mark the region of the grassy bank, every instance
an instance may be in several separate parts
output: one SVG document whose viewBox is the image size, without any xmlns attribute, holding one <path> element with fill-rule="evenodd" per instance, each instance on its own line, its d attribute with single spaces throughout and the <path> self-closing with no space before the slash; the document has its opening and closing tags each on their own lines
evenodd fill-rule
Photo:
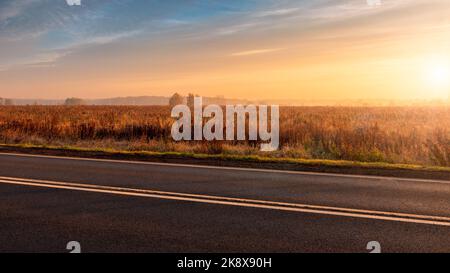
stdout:
<svg viewBox="0 0 450 273">
<path fill-rule="evenodd" d="M 271 169 L 302 171 L 308 171 L 332 173 L 372 175 L 403 177 L 450 180 L 450 167 L 427 166 L 404 164 L 392 164 L 380 162 L 363 162 L 339 160 L 324 160 L 289 158 L 272 158 L 253 155 L 203 154 L 176 152 L 127 151 L 101 148 L 88 148 L 69 146 L 56 146 L 21 144 L 0 144 L 0 152 L 35 154 L 108 159 L 133 160 L 157 162 L 211 165 L 217 166 L 240 167 Z"/>
</svg>

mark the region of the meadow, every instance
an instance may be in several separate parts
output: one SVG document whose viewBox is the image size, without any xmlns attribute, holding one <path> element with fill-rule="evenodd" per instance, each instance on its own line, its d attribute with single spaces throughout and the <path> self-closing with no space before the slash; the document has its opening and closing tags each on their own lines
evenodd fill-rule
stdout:
<svg viewBox="0 0 450 273">
<path fill-rule="evenodd" d="M 206 154 L 257 155 L 278 158 L 322 159 L 413 164 L 432 166 L 450 166 L 450 106 L 402 107 L 280 107 L 280 150 L 268 153 L 261 152 L 257 143 L 249 141 L 243 142 L 174 142 L 171 137 L 171 128 L 173 120 L 170 116 L 170 108 L 162 106 L 0 106 L 0 144 L 25 144 L 99 148 L 130 151 L 182 152 Z"/>
</svg>

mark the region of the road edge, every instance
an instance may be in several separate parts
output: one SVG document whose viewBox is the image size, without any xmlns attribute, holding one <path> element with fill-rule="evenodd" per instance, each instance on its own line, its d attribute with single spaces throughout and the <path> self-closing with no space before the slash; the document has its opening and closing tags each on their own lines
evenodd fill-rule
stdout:
<svg viewBox="0 0 450 273">
<path fill-rule="evenodd" d="M 162 163 L 169 163 L 199 165 L 223 167 L 233 167 L 275 170 L 308 172 L 338 174 L 359 175 L 368 175 L 390 177 L 425 179 L 450 180 L 450 168 L 440 167 L 431 167 L 410 165 L 369 163 L 341 161 L 342 162 L 315 160 L 287 159 L 278 159 L 254 157 L 250 156 L 244 157 L 217 155 L 187 154 L 176 153 L 136 152 L 78 148 L 68 147 L 53 147 L 33 145 L 18 145 L 0 144 L 0 152 L 5 153 L 11 153 L 68 157 L 74 157 L 96 159 L 102 159 L 123 160 Z"/>
</svg>

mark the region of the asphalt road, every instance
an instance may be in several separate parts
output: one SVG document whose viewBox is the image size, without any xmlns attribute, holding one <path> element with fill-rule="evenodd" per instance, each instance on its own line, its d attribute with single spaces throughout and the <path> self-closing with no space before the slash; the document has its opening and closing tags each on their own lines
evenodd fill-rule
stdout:
<svg viewBox="0 0 450 273">
<path fill-rule="evenodd" d="M 67 252 L 66 245 L 69 241 L 79 241 L 83 252 L 335 252 L 369 252 L 366 248 L 368 241 L 380 242 L 382 252 L 450 252 L 450 181 L 403 179 L 378 177 L 272 171 L 165 164 L 78 159 L 0 154 L 0 252 Z"/>
</svg>

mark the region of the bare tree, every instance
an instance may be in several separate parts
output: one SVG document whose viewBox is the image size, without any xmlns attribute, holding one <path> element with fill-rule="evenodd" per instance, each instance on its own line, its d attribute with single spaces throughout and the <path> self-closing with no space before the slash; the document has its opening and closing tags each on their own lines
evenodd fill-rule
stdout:
<svg viewBox="0 0 450 273">
<path fill-rule="evenodd" d="M 65 105 L 67 106 L 84 105 L 86 104 L 84 100 L 79 98 L 67 98 L 65 101 Z"/>
<path fill-rule="evenodd" d="M 174 94 L 173 94 L 169 101 L 169 105 L 172 107 L 176 106 L 177 105 L 183 104 L 184 103 L 184 99 L 180 94 L 176 93 Z"/>
<path fill-rule="evenodd" d="M 199 97 L 200 96 L 196 94 L 194 95 L 193 93 L 189 93 L 187 97 L 187 105 L 192 108 L 194 107 L 194 101 L 195 97 Z"/>
</svg>

